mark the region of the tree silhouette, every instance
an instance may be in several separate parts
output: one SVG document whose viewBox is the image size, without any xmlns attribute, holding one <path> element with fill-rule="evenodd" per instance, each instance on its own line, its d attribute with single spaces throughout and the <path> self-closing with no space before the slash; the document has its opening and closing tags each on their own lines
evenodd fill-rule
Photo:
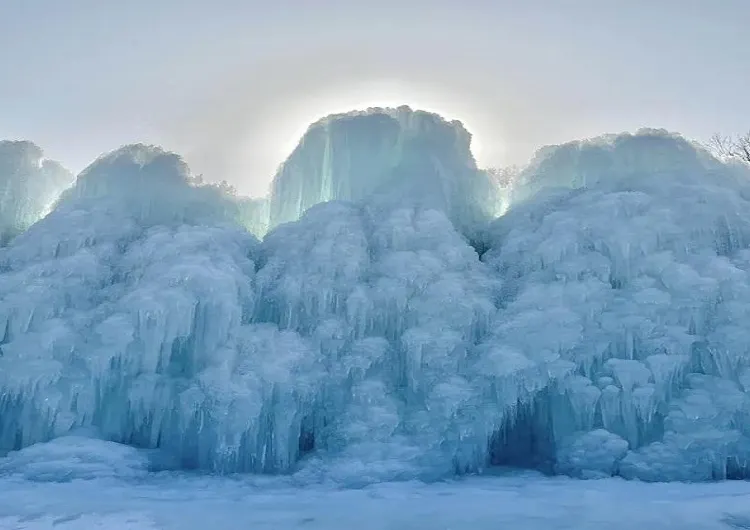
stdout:
<svg viewBox="0 0 750 530">
<path fill-rule="evenodd" d="M 711 152 L 720 158 L 727 159 L 738 159 L 750 164 L 750 132 L 733 137 L 716 134 L 709 140 L 708 147 Z"/>
</svg>

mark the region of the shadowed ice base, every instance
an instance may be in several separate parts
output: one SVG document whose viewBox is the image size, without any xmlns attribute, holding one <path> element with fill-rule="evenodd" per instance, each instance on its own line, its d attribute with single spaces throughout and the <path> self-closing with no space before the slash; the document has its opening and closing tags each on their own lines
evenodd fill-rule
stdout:
<svg viewBox="0 0 750 530">
<path fill-rule="evenodd" d="M 146 471 L 143 464 L 151 456 L 117 444 L 72 437 L 62 441 L 35 446 L 36 457 L 28 453 L 0 461 L 0 525 L 1 529 L 46 530 L 84 530 L 102 527 L 113 530 L 274 529 L 410 529 L 474 529 L 522 528 L 526 530 L 574 529 L 579 530 L 606 528 L 611 530 L 641 528 L 695 530 L 750 528 L 750 483 L 737 481 L 710 484 L 650 483 L 612 479 L 582 481 L 563 477 L 544 477 L 536 473 L 498 470 L 493 476 L 469 478 L 426 485 L 418 482 L 384 483 L 353 489 L 330 483 L 295 485 L 293 477 L 262 477 L 256 476 L 216 477 L 194 474 Z M 54 474 L 56 465 L 65 475 Z"/>
</svg>

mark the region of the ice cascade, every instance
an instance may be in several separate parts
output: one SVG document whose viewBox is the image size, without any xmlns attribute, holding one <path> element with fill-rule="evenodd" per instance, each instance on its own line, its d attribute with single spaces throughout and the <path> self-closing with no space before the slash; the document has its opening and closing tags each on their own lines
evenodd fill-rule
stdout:
<svg viewBox="0 0 750 530">
<path fill-rule="evenodd" d="M 437 115 L 403 106 L 398 108 L 374 108 L 363 111 L 329 116 L 311 125 L 292 154 L 280 168 L 273 181 L 270 202 L 270 226 L 297 220 L 310 206 L 333 200 L 364 201 L 390 208 L 397 202 L 405 206 L 429 207 L 443 211 L 460 230 L 469 232 L 491 219 L 497 206 L 493 187 L 486 173 L 478 170 L 470 149 L 471 135 L 458 120 L 449 122 Z"/>
<path fill-rule="evenodd" d="M 485 215 L 472 161 L 456 154 L 457 130 L 424 113 L 402 110 L 351 115 L 317 123 L 278 175 L 269 211 L 281 223 L 260 242 L 241 225 L 257 221 L 262 204 L 240 205 L 222 189 L 197 182 L 179 156 L 144 145 L 128 146 L 100 158 L 82 173 L 50 213 L 0 250 L 0 453 L 23 450 L 0 463 L 0 472 L 14 464 L 35 475 L 33 444 L 55 439 L 62 459 L 85 460 L 79 429 L 92 429 L 108 441 L 160 450 L 181 467 L 224 472 L 292 473 L 301 480 L 322 477 L 348 482 L 437 477 L 484 470 L 493 465 L 525 466 L 586 478 L 616 475 L 647 480 L 704 480 L 747 477 L 750 463 L 750 335 L 745 329 L 750 310 L 750 175 L 745 167 L 724 165 L 678 136 L 652 130 L 547 148 L 510 185 L 510 210 L 485 228 L 484 247 L 470 246 L 464 227 Z M 91 456 L 91 473 L 109 473 L 114 467 L 107 454 Z M 123 451 L 126 473 L 139 475 L 147 464 Z M 372 138 L 389 139 L 376 154 Z M 425 128 L 438 136 L 410 135 Z"/>
<path fill-rule="evenodd" d="M 619 475 L 650 480 L 702 480 L 750 475 L 750 378 L 750 334 L 744 329 L 750 305 L 750 174 L 745 167 L 724 165 L 683 139 L 663 131 L 645 130 L 633 135 L 614 136 L 546 149 L 527 170 L 517 190 L 517 204 L 491 227 L 491 249 L 483 258 L 504 280 L 500 313 L 491 333 L 509 351 L 536 361 L 552 359 L 571 364 L 571 372 L 533 398 L 534 421 L 522 426 L 525 436 L 549 441 L 544 451 L 556 470 L 579 476 Z"/>
</svg>

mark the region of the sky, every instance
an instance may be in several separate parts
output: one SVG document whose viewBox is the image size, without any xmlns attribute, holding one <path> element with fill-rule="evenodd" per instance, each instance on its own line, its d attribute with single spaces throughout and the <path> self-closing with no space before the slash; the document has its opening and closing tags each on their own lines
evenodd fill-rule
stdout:
<svg viewBox="0 0 750 530">
<path fill-rule="evenodd" d="M 243 194 L 263 196 L 275 172 L 311 122 L 327 114 L 371 106 L 410 105 L 461 120 L 474 135 L 474 154 L 482 167 L 525 163 L 540 146 L 603 134 L 659 126 L 701 141 L 716 133 L 732 134 L 749 131 L 750 56 L 747 41 L 750 0 L 374 0 L 157 0 L 0 0 L 0 139 L 28 139 L 40 145 L 50 157 L 78 172 L 99 155 L 130 142 L 154 143 L 182 154 L 194 171 L 209 180 L 227 180 Z"/>
</svg>

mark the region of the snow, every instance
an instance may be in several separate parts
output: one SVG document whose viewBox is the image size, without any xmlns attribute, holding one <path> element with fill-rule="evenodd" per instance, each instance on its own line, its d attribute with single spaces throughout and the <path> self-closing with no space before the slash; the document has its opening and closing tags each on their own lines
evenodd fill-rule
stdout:
<svg viewBox="0 0 750 530">
<path fill-rule="evenodd" d="M 468 134 L 461 126 L 409 108 L 333 117 L 314 125 L 278 176 L 271 202 L 239 202 L 225 187 L 208 185 L 193 177 L 180 157 L 152 146 L 129 145 L 100 158 L 82 173 L 49 214 L 0 249 L 0 455 L 10 454 L 0 471 L 26 481 L 79 479 L 160 481 L 156 469 L 285 475 L 293 482 L 366 489 L 385 482 L 432 482 L 461 475 L 489 473 L 498 465 L 532 468 L 580 478 L 620 477 L 650 481 L 708 481 L 750 475 L 750 361 L 745 323 L 750 305 L 750 175 L 740 167 L 722 164 L 680 137 L 651 130 L 546 149 L 505 186 L 507 212 L 491 224 L 480 224 L 494 195 L 480 195 L 482 177 L 468 154 Z M 393 161 L 397 182 L 356 171 Z M 264 232 L 264 212 L 288 217 L 260 241 L 247 231 Z M 136 455 L 135 447 L 159 452 L 159 464 Z M 114 445 L 82 449 L 93 435 Z M 563 482 L 536 477 L 533 488 Z M 56 454 L 49 467 L 36 450 Z"/>
<path fill-rule="evenodd" d="M 503 528 L 547 529 L 615 529 L 650 528 L 689 530 L 747 528 L 750 523 L 748 504 L 750 484 L 738 481 L 709 484 L 646 484 L 614 479 L 582 481 L 561 477 L 551 478 L 534 473 L 503 470 L 493 477 L 477 477 L 426 484 L 416 481 L 378 484 L 352 489 L 329 483 L 301 483 L 293 477 L 262 478 L 250 476 L 222 477 L 167 471 L 145 473 L 142 466 L 151 458 L 129 447 L 75 436 L 29 448 L 0 461 L 0 490 L 0 527 L 4 530 L 84 530 L 105 528 L 115 530 L 200 530 L 211 527 L 230 529 L 347 529 L 355 527 L 367 530 L 402 528 L 420 530 L 473 528 L 477 530 Z"/>
<path fill-rule="evenodd" d="M 130 479 L 144 477 L 150 466 L 148 454 L 144 451 L 128 446 L 94 438 L 92 432 L 79 432 L 57 438 L 47 443 L 36 444 L 15 452 L 11 452 L 6 458 L 0 459 L 0 475 L 20 477 L 27 481 L 57 483 L 105 478 Z"/>
</svg>

